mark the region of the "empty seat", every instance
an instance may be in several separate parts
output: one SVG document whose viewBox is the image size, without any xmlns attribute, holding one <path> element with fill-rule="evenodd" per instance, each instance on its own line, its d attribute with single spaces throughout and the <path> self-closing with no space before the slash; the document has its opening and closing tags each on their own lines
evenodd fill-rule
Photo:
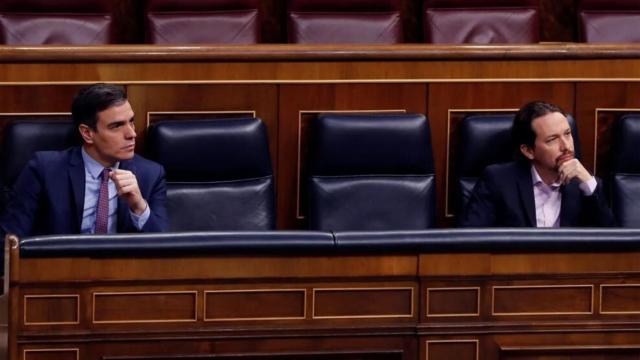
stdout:
<svg viewBox="0 0 640 360">
<path fill-rule="evenodd" d="M 154 44 L 194 44 L 213 43 L 236 44 L 251 44 L 260 42 L 260 33 L 259 0 L 146 0 L 145 10 L 146 32 L 146 42 Z"/>
<path fill-rule="evenodd" d="M 458 145 L 456 149 L 456 154 L 454 167 L 455 171 L 455 196 L 457 208 L 462 210 L 466 205 L 477 182 L 486 167 L 492 164 L 507 162 L 514 160 L 514 145 L 511 138 L 511 130 L 513 122 L 514 114 L 473 114 L 464 118 L 457 127 L 458 137 Z M 580 145 L 575 121 L 572 116 L 568 114 L 567 118 L 571 127 L 576 157 L 580 157 Z"/>
<path fill-rule="evenodd" d="M 0 201 L 0 213 L 3 213 L 11 197 L 13 185 L 27 163 L 36 151 L 57 150 L 62 150 L 79 143 L 79 137 L 78 132 L 71 121 L 56 121 L 45 118 L 41 120 L 33 119 L 26 119 L 9 123 L 3 130 L 4 136 L 0 158 L 0 187 L 2 194 Z"/>
<path fill-rule="evenodd" d="M 640 153 L 638 150 L 638 144 L 640 141 L 640 114 L 628 114 L 620 117 L 616 122 L 613 128 L 613 137 L 611 189 L 612 210 L 619 224 L 624 227 L 640 227 Z"/>
<path fill-rule="evenodd" d="M 264 123 L 258 118 L 244 118 L 240 119 L 225 119 L 158 121 L 150 126 L 147 141 L 149 157 L 163 165 L 166 171 L 167 189 L 167 209 L 169 217 L 169 230 L 174 231 L 240 230 L 269 230 L 275 228 L 275 208 L 273 176 L 268 147 L 268 140 Z"/>
<path fill-rule="evenodd" d="M 424 35 L 426 43 L 449 44 L 501 44 L 524 43 L 538 43 L 540 37 L 538 0 L 424 0 Z"/>
<path fill-rule="evenodd" d="M 592 43 L 601 42 L 640 42 L 640 30 L 638 26 L 640 22 L 640 1 L 634 0 L 581 0 L 578 9 L 579 33 L 580 41 Z"/>
<path fill-rule="evenodd" d="M 403 39 L 403 30 L 399 0 L 366 0 L 352 1 L 330 0 L 289 0 L 287 6 L 288 28 L 288 42 L 293 43 L 371 43 L 382 44 L 401 43 Z"/>
<path fill-rule="evenodd" d="M 113 25 L 111 9 L 112 0 L 96 0 L 92 1 L 80 0 L 0 0 L 0 43 L 10 45 L 75 44 L 76 45 L 107 44 L 114 42 L 113 37 Z"/>
<path fill-rule="evenodd" d="M 312 122 L 312 138 L 309 159 L 309 225 L 311 229 L 338 231 L 427 229 L 434 225 L 435 215 L 435 184 L 429 123 L 426 118 L 419 114 L 349 115 L 337 114 L 324 114 Z"/>
</svg>

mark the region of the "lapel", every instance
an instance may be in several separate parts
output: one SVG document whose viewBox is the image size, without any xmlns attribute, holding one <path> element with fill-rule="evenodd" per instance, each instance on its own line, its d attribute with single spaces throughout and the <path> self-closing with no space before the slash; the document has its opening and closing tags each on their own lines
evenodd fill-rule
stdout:
<svg viewBox="0 0 640 360">
<path fill-rule="evenodd" d="M 533 185 L 530 167 L 530 164 L 522 162 L 517 162 L 517 168 L 516 179 L 520 201 L 521 201 L 524 212 L 525 219 L 527 223 L 526 226 L 532 227 L 536 227 L 535 206 L 535 202 L 533 192 Z"/>
<path fill-rule="evenodd" d="M 580 190 L 575 180 L 573 180 L 566 185 L 561 187 L 562 197 L 561 203 L 560 218 L 560 226 L 578 226 L 578 222 L 577 218 L 579 214 L 579 201 L 576 200 L 580 198 Z"/>
<path fill-rule="evenodd" d="M 69 162 L 68 175 L 73 195 L 73 202 L 75 206 L 75 217 L 76 223 L 72 226 L 75 226 L 77 231 L 75 232 L 79 233 L 83 215 L 85 191 L 85 174 L 84 163 L 82 159 L 81 151 L 81 147 L 76 147 L 71 150 Z"/>
<path fill-rule="evenodd" d="M 131 219 L 129 213 L 129 209 L 128 205 L 124 199 L 118 196 L 117 222 L 117 232 L 128 232 L 132 227 Z M 136 173 L 136 168 L 134 163 L 132 158 L 132 160 L 124 160 L 120 162 L 119 169 L 126 170 Z"/>
</svg>

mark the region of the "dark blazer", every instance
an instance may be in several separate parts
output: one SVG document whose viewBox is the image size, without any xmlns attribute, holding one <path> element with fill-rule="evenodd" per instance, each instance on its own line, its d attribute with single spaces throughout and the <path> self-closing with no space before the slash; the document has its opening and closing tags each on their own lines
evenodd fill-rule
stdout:
<svg viewBox="0 0 640 360">
<path fill-rule="evenodd" d="M 465 227 L 536 227 L 536 218 L 531 167 L 530 163 L 520 162 L 489 165 L 485 170 L 482 177 L 475 186 L 468 203 L 460 218 L 459 225 Z M 605 199 L 599 179 L 595 192 L 590 196 L 584 196 L 575 180 L 561 187 L 562 197 L 560 216 L 560 226 L 567 227 L 600 226 L 604 227 L 616 225 L 611 211 Z"/>
<path fill-rule="evenodd" d="M 13 187 L 13 196 L 1 223 L 4 231 L 21 237 L 45 234 L 76 234 L 80 232 L 84 202 L 85 180 L 85 170 L 80 147 L 75 147 L 62 151 L 49 151 L 37 152 L 24 168 Z M 143 227 L 141 232 L 155 232 L 166 231 L 168 223 L 166 209 L 166 186 L 164 178 L 164 170 L 161 165 L 136 155 L 131 160 L 120 161 L 120 168 L 131 171 L 135 174 L 142 195 L 151 209 L 150 217 Z M 122 199 L 118 199 L 117 232 L 138 232 L 131 221 L 128 204 Z"/>
</svg>

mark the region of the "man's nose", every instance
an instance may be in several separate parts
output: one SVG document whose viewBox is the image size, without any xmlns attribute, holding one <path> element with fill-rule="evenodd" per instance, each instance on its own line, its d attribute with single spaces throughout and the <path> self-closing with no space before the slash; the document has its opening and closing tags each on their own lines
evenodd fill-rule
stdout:
<svg viewBox="0 0 640 360">
<path fill-rule="evenodd" d="M 560 145 L 561 143 L 561 150 L 563 151 L 572 149 L 572 140 L 569 138 L 562 137 L 561 140 Z"/>
<path fill-rule="evenodd" d="M 137 135 L 135 131 L 135 129 L 133 125 L 129 125 L 131 126 L 127 126 L 127 130 L 125 135 L 126 135 L 127 138 L 135 138 Z"/>
</svg>

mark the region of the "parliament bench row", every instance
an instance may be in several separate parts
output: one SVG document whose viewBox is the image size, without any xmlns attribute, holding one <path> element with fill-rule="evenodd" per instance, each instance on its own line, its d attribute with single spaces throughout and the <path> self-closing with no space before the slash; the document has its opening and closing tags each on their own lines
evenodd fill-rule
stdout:
<svg viewBox="0 0 640 360">
<path fill-rule="evenodd" d="M 416 230 L 435 227 L 435 177 L 429 123 L 425 116 L 418 114 L 351 114 L 329 113 L 320 115 L 311 123 L 308 154 L 301 161 L 307 178 L 300 185 L 306 201 L 310 229 L 329 231 Z M 265 124 L 258 118 L 204 119 L 197 120 L 157 120 L 147 130 L 145 156 L 162 164 L 166 171 L 169 224 L 170 231 L 262 231 L 275 229 L 276 222 L 274 177 Z M 512 114 L 477 114 L 468 116 L 458 125 L 453 173 L 458 209 L 463 209 L 475 184 L 486 166 L 511 160 L 513 152 L 510 141 Z M 604 180 L 610 195 L 613 212 L 622 227 L 640 227 L 640 159 L 635 146 L 640 136 L 640 115 L 627 113 L 618 119 L 614 127 L 610 165 L 613 172 Z M 6 208 L 12 192 L 12 186 L 23 168 L 35 151 L 63 149 L 76 143 L 76 131 L 70 122 L 32 119 L 12 122 L 5 128 L 0 167 L 3 196 L 2 211 Z M 580 151 L 576 121 L 569 115 L 578 158 Z"/>
<path fill-rule="evenodd" d="M 9 270 L 5 278 L 9 297 L 9 359 L 203 358 L 207 357 L 271 359 L 461 359 L 515 359 L 512 348 L 563 358 L 584 353 L 602 358 L 637 358 L 640 289 L 638 285 L 640 233 L 632 229 L 451 229 L 395 232 L 224 232 L 48 236 L 19 239 L 8 237 Z"/>
<path fill-rule="evenodd" d="M 338 1 L 332 0 L 289 0 L 283 8 L 286 20 L 287 42 L 307 44 L 318 43 L 377 43 L 388 44 L 405 42 L 403 27 L 407 17 L 414 18 L 413 22 L 423 23 L 423 38 L 425 43 L 444 44 L 473 44 L 536 43 L 540 41 L 541 0 L 486 0 L 469 2 L 454 0 L 425 0 L 420 2 L 421 9 L 410 15 L 401 0 Z M 82 0 L 50 1 L 34 0 L 1 0 L 0 5 L 0 43 L 11 45 L 74 44 L 82 45 L 119 43 L 116 22 L 118 3 L 112 0 L 97 0 L 89 2 Z M 261 43 L 261 4 L 258 0 L 219 1 L 145 0 L 140 18 L 127 20 L 134 23 L 144 23 L 145 41 L 152 44 L 252 44 Z M 636 28 L 640 6 L 635 0 L 619 0 L 614 2 L 602 0 L 580 0 L 576 15 L 579 19 L 579 42 L 639 42 L 640 34 Z"/>
</svg>

